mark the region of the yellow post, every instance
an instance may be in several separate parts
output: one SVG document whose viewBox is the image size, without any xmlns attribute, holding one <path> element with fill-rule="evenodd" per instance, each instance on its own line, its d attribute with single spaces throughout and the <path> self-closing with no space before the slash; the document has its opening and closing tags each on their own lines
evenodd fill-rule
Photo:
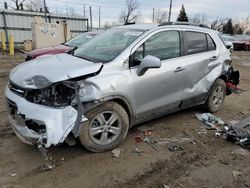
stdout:
<svg viewBox="0 0 250 188">
<path fill-rule="evenodd" d="M 4 32 L 1 32 L 1 36 L 2 46 L 2 51 L 6 51 L 6 43 L 5 36 Z"/>
<path fill-rule="evenodd" d="M 10 55 L 14 55 L 14 37 L 15 36 L 11 35 L 9 37 L 9 51 Z"/>
</svg>

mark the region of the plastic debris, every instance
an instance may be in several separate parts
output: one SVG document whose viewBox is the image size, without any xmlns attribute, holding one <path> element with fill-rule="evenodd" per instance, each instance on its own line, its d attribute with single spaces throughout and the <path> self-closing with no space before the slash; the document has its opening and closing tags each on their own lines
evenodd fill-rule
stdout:
<svg viewBox="0 0 250 188">
<path fill-rule="evenodd" d="M 232 171 L 233 176 L 236 181 L 240 180 L 240 178 L 242 174 L 242 172 L 237 170 L 233 170 L 233 173 Z"/>
<path fill-rule="evenodd" d="M 225 127 L 224 125 L 224 129 L 226 129 L 229 131 L 225 131 L 224 135 L 227 140 L 232 141 L 241 146 L 245 148 L 250 148 L 250 117 L 247 118 L 234 125 L 230 126 L 226 125 Z"/>
<path fill-rule="evenodd" d="M 188 131 L 184 131 L 184 133 L 185 133 L 191 137 L 198 143 L 202 145 L 204 147 L 208 149 L 208 146 L 207 146 L 201 141 L 194 136 Z"/>
<path fill-rule="evenodd" d="M 118 158 L 120 157 L 121 152 L 119 148 L 114 149 L 112 151 L 113 157 Z"/>
<path fill-rule="evenodd" d="M 143 141 L 150 145 L 152 148 L 158 152 L 159 152 L 158 148 L 157 147 L 153 141 L 148 137 L 146 137 L 146 139 L 145 137 Z"/>
<path fill-rule="evenodd" d="M 164 184 L 163 187 L 164 188 L 170 188 L 170 186 Z"/>
<path fill-rule="evenodd" d="M 143 152 L 143 150 L 142 150 L 137 147 L 135 147 L 133 151 L 131 152 L 136 153 L 139 155 L 141 155 Z"/>
<path fill-rule="evenodd" d="M 172 144 L 168 147 L 169 151 L 174 152 L 179 151 L 183 151 L 184 149 L 184 148 L 178 145 L 177 146 L 174 142 L 174 144 Z"/>
<path fill-rule="evenodd" d="M 135 136 L 135 142 L 138 143 L 143 142 L 143 138 L 140 136 Z"/>
<path fill-rule="evenodd" d="M 217 130 L 219 129 L 220 125 L 224 125 L 224 122 L 219 118 L 210 113 L 202 113 L 204 114 L 199 113 L 195 113 L 196 118 L 207 125 L 210 128 Z"/>
<path fill-rule="evenodd" d="M 15 173 L 12 173 L 11 176 L 14 177 L 18 174 Z"/>
</svg>

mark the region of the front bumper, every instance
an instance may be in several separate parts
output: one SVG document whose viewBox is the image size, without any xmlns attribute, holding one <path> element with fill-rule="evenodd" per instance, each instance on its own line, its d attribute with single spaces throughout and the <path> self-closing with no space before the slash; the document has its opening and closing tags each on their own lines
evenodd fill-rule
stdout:
<svg viewBox="0 0 250 188">
<path fill-rule="evenodd" d="M 20 139 L 22 141 L 29 144 L 36 144 L 41 141 L 47 148 L 52 145 L 56 145 L 63 142 L 67 136 L 72 130 L 74 128 L 76 119 L 78 114 L 77 110 L 70 106 L 62 108 L 55 108 L 36 104 L 29 102 L 24 98 L 15 94 L 6 87 L 5 92 L 6 99 L 6 103 L 9 114 L 9 120 L 13 129 L 15 133 Z M 34 126 L 35 125 L 45 127 L 41 133 L 37 127 Z M 33 129 L 28 122 L 34 122 Z"/>
</svg>

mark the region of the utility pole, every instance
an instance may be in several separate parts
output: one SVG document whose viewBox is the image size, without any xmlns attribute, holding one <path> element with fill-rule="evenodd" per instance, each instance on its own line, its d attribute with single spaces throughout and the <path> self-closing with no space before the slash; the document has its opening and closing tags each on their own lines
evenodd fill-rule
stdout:
<svg viewBox="0 0 250 188">
<path fill-rule="evenodd" d="M 172 0 L 170 0 L 169 14 L 168 21 L 169 23 L 171 20 L 171 16 L 172 4 Z"/>
<path fill-rule="evenodd" d="M 47 13 L 46 0 L 44 0 L 44 5 L 45 17 L 45 21 L 47 24 Z"/>
<path fill-rule="evenodd" d="M 155 8 L 153 8 L 153 16 L 152 21 L 154 24 L 154 20 L 155 18 L 154 19 L 155 15 Z"/>
<path fill-rule="evenodd" d="M 89 9 L 90 19 L 90 30 L 92 31 L 93 26 L 92 23 L 92 9 L 90 5 Z"/>
<path fill-rule="evenodd" d="M 83 10 L 83 14 L 84 20 L 86 18 L 85 5 L 84 3 Z"/>
<path fill-rule="evenodd" d="M 101 26 L 101 9 L 99 5 L 99 30 Z"/>
<path fill-rule="evenodd" d="M 66 14 L 68 17 L 68 4 L 66 4 Z"/>
</svg>

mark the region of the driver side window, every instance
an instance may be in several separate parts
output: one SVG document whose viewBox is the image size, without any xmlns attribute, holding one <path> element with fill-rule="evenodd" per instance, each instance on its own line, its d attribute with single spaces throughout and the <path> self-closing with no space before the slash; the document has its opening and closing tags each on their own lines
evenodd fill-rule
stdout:
<svg viewBox="0 0 250 188">
<path fill-rule="evenodd" d="M 143 58 L 147 56 L 147 55 L 151 55 L 157 57 L 161 60 L 164 60 L 179 57 L 180 55 L 180 39 L 179 32 L 177 31 L 166 31 L 155 34 L 148 39 L 136 50 L 132 56 L 132 66 L 136 66 L 139 65 Z"/>
</svg>

